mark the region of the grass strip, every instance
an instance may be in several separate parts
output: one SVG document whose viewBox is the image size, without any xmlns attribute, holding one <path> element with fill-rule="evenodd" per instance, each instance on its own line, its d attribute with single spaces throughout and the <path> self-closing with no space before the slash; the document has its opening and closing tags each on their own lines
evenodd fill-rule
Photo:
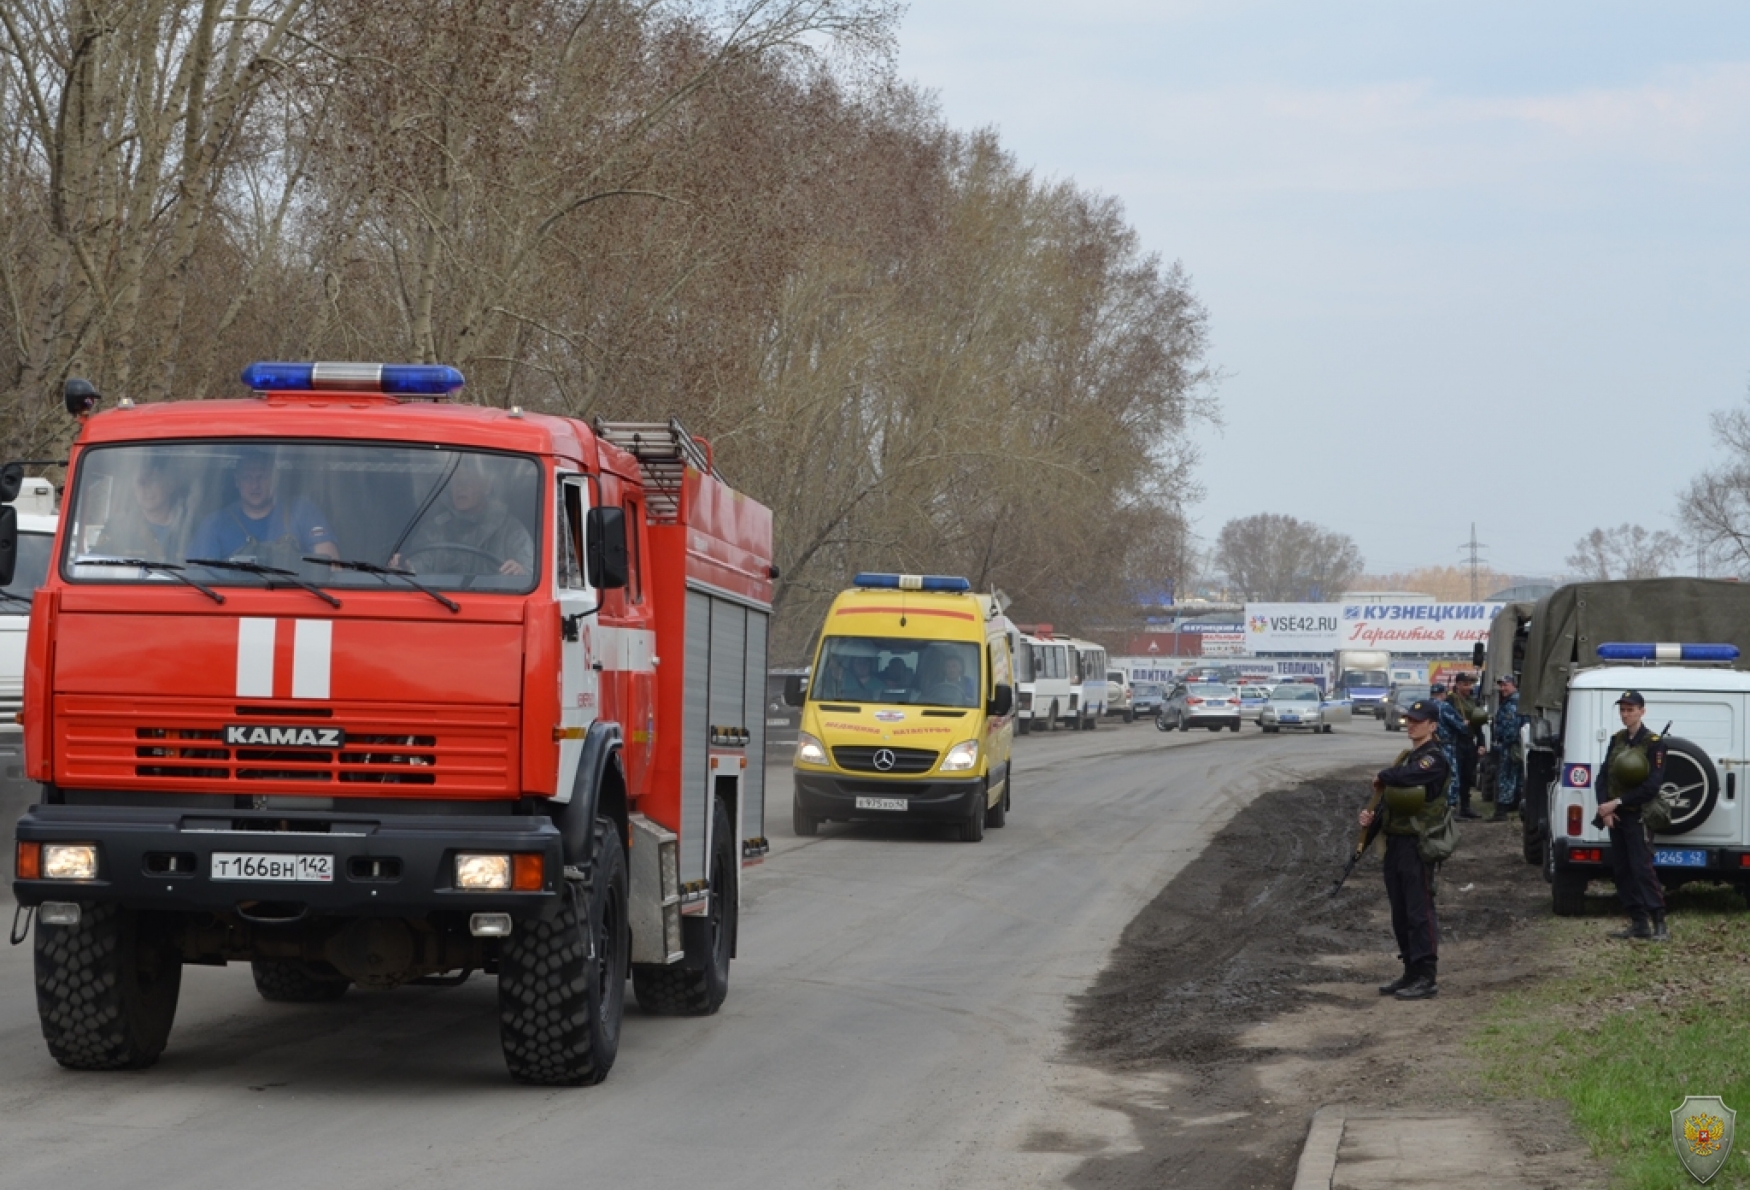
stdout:
<svg viewBox="0 0 1750 1190">
<path fill-rule="evenodd" d="M 1717 1095 L 1740 1113 L 1731 1158 L 1709 1186 L 1750 1189 L 1750 920 L 1741 897 L 1723 888 L 1685 889 L 1671 897 L 1672 943 L 1659 945 L 1608 939 L 1615 926 L 1599 918 L 1556 919 L 1546 926 L 1560 974 L 1500 998 L 1471 1039 L 1492 1089 L 1512 1098 L 1564 1100 L 1570 1105 L 1575 1125 L 1612 1172 L 1612 1185 L 1623 1190 L 1664 1190 L 1697 1184 L 1678 1162 L 1671 1140 L 1670 1113 L 1689 1095 Z"/>
</svg>

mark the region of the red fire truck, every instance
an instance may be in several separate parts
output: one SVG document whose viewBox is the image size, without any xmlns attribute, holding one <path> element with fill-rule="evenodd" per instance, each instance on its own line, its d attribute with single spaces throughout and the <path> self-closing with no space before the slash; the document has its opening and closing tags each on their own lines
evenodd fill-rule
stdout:
<svg viewBox="0 0 1750 1190">
<path fill-rule="evenodd" d="M 35 967 L 42 1032 L 59 1063 L 87 1069 L 148 1066 L 166 1047 L 184 966 L 248 961 L 265 999 L 316 1002 L 368 987 L 496 974 L 503 1053 L 514 1078 L 544 1085 L 597 1083 L 615 1061 L 627 977 L 647 1012 L 712 1013 L 723 1001 L 736 942 L 740 868 L 765 856 L 762 747 L 767 624 L 773 578 L 770 512 L 721 480 L 707 445 L 675 424 L 595 423 L 453 402 L 462 374 L 441 365 L 253 364 L 242 376 L 250 397 L 96 409 L 90 385 L 69 381 L 67 407 L 79 417 L 54 565 L 31 610 L 24 715 L 28 773 L 42 796 L 17 825 L 16 895 L 35 916 Z"/>
</svg>

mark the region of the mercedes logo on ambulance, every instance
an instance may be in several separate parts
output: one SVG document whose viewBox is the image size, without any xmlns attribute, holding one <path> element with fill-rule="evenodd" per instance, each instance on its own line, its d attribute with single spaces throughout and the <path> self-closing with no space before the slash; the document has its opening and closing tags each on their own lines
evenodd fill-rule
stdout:
<svg viewBox="0 0 1750 1190">
<path fill-rule="evenodd" d="M 896 756 L 893 750 L 887 748 L 877 749 L 873 757 L 873 764 L 876 769 L 884 772 L 892 770 L 896 763 Z"/>
<path fill-rule="evenodd" d="M 289 726 L 260 724 L 226 724 L 224 731 L 224 741 L 227 746 L 326 749 L 338 749 L 345 744 L 345 730 L 338 727 Z"/>
</svg>

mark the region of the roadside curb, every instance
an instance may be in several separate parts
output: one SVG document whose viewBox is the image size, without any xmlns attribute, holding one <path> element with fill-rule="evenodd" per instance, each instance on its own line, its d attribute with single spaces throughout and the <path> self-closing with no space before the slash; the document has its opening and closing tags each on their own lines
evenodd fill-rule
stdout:
<svg viewBox="0 0 1750 1190">
<path fill-rule="evenodd" d="M 1339 1106 L 1328 1105 L 1318 1108 L 1314 1113 L 1298 1165 L 1292 1190 L 1331 1190 L 1347 1116 L 1346 1110 Z"/>
</svg>

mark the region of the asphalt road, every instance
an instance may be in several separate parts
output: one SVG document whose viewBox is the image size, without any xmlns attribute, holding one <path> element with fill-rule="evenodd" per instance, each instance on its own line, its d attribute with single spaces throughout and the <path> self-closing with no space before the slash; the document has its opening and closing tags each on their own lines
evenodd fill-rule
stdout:
<svg viewBox="0 0 1750 1190">
<path fill-rule="evenodd" d="M 493 980 L 479 975 L 460 988 L 359 992 L 331 1005 L 272 1005 L 256 997 L 247 966 L 187 969 L 170 1049 L 153 1070 L 107 1075 L 63 1071 L 48 1057 L 36 1025 L 30 946 L 0 949 L 0 1186 L 236 1188 L 561 1186 L 875 1188 L 1057 1186 L 1087 1158 L 1138 1144 L 1121 1100 L 1147 1088 L 1058 1060 L 1071 1000 L 1094 980 L 1126 923 L 1253 796 L 1342 766 L 1388 760 L 1403 743 L 1369 719 L 1327 737 L 1160 733 L 1145 724 L 1018 740 L 1014 807 L 1007 826 L 971 846 L 945 832 L 895 826 L 827 826 L 812 840 L 790 834 L 787 771 L 774 769 L 773 856 L 745 880 L 741 949 L 726 1007 L 710 1019 L 642 1018 L 630 1001 L 617 1067 L 600 1088 L 537 1090 L 510 1083 L 499 1058 Z"/>
</svg>

